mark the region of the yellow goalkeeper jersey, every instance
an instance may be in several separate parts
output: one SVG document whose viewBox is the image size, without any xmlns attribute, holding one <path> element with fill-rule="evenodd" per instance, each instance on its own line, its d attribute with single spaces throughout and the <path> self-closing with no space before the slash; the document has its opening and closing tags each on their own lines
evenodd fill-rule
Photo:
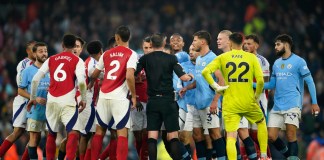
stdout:
<svg viewBox="0 0 324 160">
<path fill-rule="evenodd" d="M 229 87 L 224 93 L 223 103 L 222 108 L 223 111 L 228 111 L 236 113 L 248 112 L 251 108 L 253 110 L 257 103 L 255 99 L 255 95 L 260 95 L 262 91 L 264 82 L 262 70 L 257 58 L 254 54 L 246 52 L 242 50 L 232 50 L 222 54 L 209 63 L 202 72 L 202 74 L 206 80 L 210 85 L 214 83 L 214 81 L 211 75 L 214 72 L 219 69 L 222 73 L 224 77 L 226 83 Z M 256 94 L 254 91 L 253 86 L 253 82 L 255 78 L 257 83 Z"/>
</svg>

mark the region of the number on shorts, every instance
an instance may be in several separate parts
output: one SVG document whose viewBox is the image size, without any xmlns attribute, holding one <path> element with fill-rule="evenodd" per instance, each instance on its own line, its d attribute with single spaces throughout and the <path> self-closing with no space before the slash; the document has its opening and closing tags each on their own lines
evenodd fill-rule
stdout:
<svg viewBox="0 0 324 160">
<path fill-rule="evenodd" d="M 231 78 L 232 74 L 234 74 L 236 72 L 237 68 L 236 64 L 233 62 L 229 62 L 226 64 L 226 68 L 230 68 L 228 67 L 232 66 L 232 70 L 229 72 L 228 77 L 228 82 L 248 82 L 248 79 L 246 78 L 241 78 L 249 71 L 249 67 L 250 68 L 248 63 L 244 62 L 239 63 L 238 68 L 240 68 L 244 66 L 245 68 L 238 76 L 238 78 Z"/>
<path fill-rule="evenodd" d="M 117 79 L 117 76 L 113 76 L 112 74 L 116 72 L 120 67 L 120 64 L 118 60 L 113 60 L 110 64 L 110 66 L 116 66 L 114 68 L 110 70 L 107 74 L 107 79 L 113 80 Z"/>
<path fill-rule="evenodd" d="M 60 63 L 60 64 L 57 68 L 54 73 L 54 80 L 60 82 L 64 81 L 66 79 L 67 75 L 65 71 L 63 70 L 62 69 L 64 65 L 64 63 Z M 60 76 L 59 78 L 59 74 L 61 74 Z"/>
</svg>

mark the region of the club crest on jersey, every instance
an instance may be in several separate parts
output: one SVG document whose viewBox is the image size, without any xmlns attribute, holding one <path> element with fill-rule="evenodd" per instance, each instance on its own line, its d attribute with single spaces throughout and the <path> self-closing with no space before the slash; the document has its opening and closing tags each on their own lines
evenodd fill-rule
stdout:
<svg viewBox="0 0 324 160">
<path fill-rule="evenodd" d="M 206 62 L 204 62 L 203 61 L 202 66 L 206 66 Z"/>
<path fill-rule="evenodd" d="M 285 65 L 283 64 L 281 64 L 281 69 L 284 69 Z"/>
<path fill-rule="evenodd" d="M 290 65 L 289 63 L 287 66 L 287 69 L 291 69 L 292 67 L 291 63 Z"/>
</svg>

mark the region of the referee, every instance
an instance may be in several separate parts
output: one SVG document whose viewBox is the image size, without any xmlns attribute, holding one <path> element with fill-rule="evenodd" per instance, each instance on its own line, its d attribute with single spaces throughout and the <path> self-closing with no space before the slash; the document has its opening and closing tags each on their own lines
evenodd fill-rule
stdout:
<svg viewBox="0 0 324 160">
<path fill-rule="evenodd" d="M 151 41 L 153 52 L 147 54 L 140 58 L 137 67 L 135 74 L 136 75 L 144 68 L 147 78 L 148 86 L 147 93 L 149 97 L 147 105 L 147 124 L 148 136 L 149 160 L 157 160 L 157 142 L 159 131 L 163 122 L 164 122 L 165 128 L 168 133 L 167 138 L 170 144 L 171 157 L 176 160 L 182 159 L 181 151 L 183 146 L 183 144 L 179 142 L 178 135 L 179 126 L 178 117 L 179 115 L 178 106 L 175 100 L 172 77 L 174 71 L 182 81 L 189 81 L 193 79 L 193 76 L 185 73 L 182 68 L 179 64 L 175 55 L 171 55 L 162 51 L 165 45 L 164 37 L 165 38 L 162 34 L 156 33 L 151 36 Z"/>
</svg>

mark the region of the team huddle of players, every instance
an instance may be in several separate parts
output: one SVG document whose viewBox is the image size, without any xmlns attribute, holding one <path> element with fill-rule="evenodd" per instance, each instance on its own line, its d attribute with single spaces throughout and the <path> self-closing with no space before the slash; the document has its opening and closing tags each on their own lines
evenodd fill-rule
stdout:
<svg viewBox="0 0 324 160">
<path fill-rule="evenodd" d="M 268 146 L 268 139 L 286 157 L 290 159 L 298 159 L 298 150 L 296 134 L 301 114 L 304 85 L 305 80 L 312 100 L 312 112 L 316 115 L 320 111 L 317 103 L 315 86 L 310 72 L 305 61 L 292 52 L 293 42 L 290 36 L 283 34 L 278 36 L 275 40 L 275 51 L 278 58 L 274 64 L 271 73 L 269 63 L 264 57 L 257 53 L 260 41 L 256 35 L 250 35 L 244 36 L 239 33 L 233 33 L 228 30 L 223 30 L 217 36 L 217 47 L 224 52 L 217 56 L 209 47 L 211 40 L 211 35 L 206 31 L 199 31 L 193 34 L 193 40 L 188 52 L 183 51 L 184 43 L 182 36 L 176 33 L 171 36 L 169 45 L 166 44 L 167 37 L 157 34 L 164 39 L 161 44 L 147 36 L 143 41 L 142 46 L 144 56 L 159 51 L 176 56 L 178 62 L 189 79 L 184 80 L 173 73 L 174 98 L 178 106 L 179 121 L 174 123 L 179 125 L 180 130 L 175 137 L 170 137 L 168 128 L 169 124 L 159 126 L 166 149 L 173 159 L 192 159 L 194 152 L 198 159 L 270 159 L 271 155 Z M 22 159 L 38 159 L 37 151 L 42 131 L 47 131 L 46 147 L 43 151 L 43 157 L 52 160 L 56 158 L 56 137 L 61 127 L 65 127 L 67 137 L 63 140 L 59 149 L 58 159 L 107 159 L 127 159 L 128 153 L 128 129 L 134 132 L 135 144 L 139 159 L 156 159 L 156 150 L 150 149 L 149 145 L 154 145 L 152 127 L 147 126 L 147 103 L 151 100 L 146 91 L 148 87 L 145 69 L 138 70 L 138 54 L 128 47 L 131 34 L 128 26 L 121 26 L 116 29 L 114 37 L 109 40 L 108 50 L 104 52 L 102 44 L 99 40 L 90 41 L 86 46 L 81 38 L 71 34 L 64 35 L 62 42 L 63 51 L 48 58 L 47 45 L 42 42 L 29 42 L 26 49 L 28 57 L 21 61 L 17 67 L 17 77 L 18 93 L 13 103 L 13 120 L 14 132 L 5 139 L 0 148 L 1 158 L 11 146 L 26 130 L 29 134 L 29 141 Z M 274 105 L 271 111 L 267 112 L 268 94 L 269 89 L 275 89 L 274 98 Z M 103 139 L 108 128 L 111 133 L 110 144 L 102 151 Z M 288 142 L 287 146 L 278 136 L 280 129 L 285 130 Z M 84 62 L 79 56 L 85 46 L 89 56 Z M 178 140 L 178 134 L 181 145 L 170 145 L 173 141 Z M 154 95 L 161 98 L 165 95 Z M 180 151 L 173 154 L 173 150 Z"/>
</svg>

